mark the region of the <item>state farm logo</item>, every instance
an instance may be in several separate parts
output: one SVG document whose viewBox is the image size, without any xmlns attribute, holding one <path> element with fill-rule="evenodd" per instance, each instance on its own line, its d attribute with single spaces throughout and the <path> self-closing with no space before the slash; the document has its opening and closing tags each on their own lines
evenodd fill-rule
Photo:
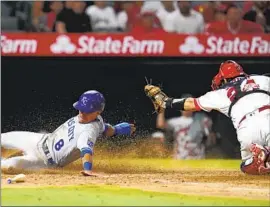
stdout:
<svg viewBox="0 0 270 207">
<path fill-rule="evenodd" d="M 37 40 L 33 39 L 11 39 L 4 35 L 1 35 L 1 53 L 6 54 L 32 54 L 36 53 L 38 44 Z"/>
<path fill-rule="evenodd" d="M 190 36 L 186 38 L 183 44 L 179 46 L 179 51 L 184 54 L 191 54 L 189 53 L 199 54 L 203 53 L 205 48 L 204 47 L 199 41 L 197 37 L 193 36 Z"/>
<path fill-rule="evenodd" d="M 111 35 L 101 39 L 99 37 L 84 35 L 79 36 L 72 39 L 68 36 L 64 35 L 61 35 L 56 38 L 56 40 L 50 47 L 51 52 L 54 54 L 61 54 L 59 53 L 71 54 L 75 53 L 82 54 L 106 54 L 110 55 L 117 54 L 145 54 L 149 55 L 153 54 L 163 54 L 165 46 L 165 42 L 162 40 L 151 39 L 143 40 L 139 40 L 132 36 L 125 36 L 114 39 Z"/>
<path fill-rule="evenodd" d="M 244 55 L 249 54 L 270 55 L 270 42 L 265 37 L 259 36 L 253 36 L 250 38 L 245 39 L 242 37 L 235 37 L 231 38 L 229 37 L 225 38 L 220 36 L 205 36 L 206 39 L 202 39 L 204 44 L 201 44 L 198 38 L 194 36 L 190 36 L 185 38 L 184 43 L 179 45 L 179 52 L 182 54 L 193 54 L 216 55 Z"/>
<path fill-rule="evenodd" d="M 50 46 L 51 51 L 56 54 L 63 53 L 71 54 L 75 52 L 76 50 L 76 46 L 71 42 L 70 37 L 69 37 L 65 35 L 61 35 L 56 38 L 56 42 Z"/>
<path fill-rule="evenodd" d="M 238 54 L 256 54 L 256 53 L 261 55 L 270 54 L 270 44 L 269 39 L 261 36 L 252 36 L 252 38 L 248 40 L 238 37 L 236 37 L 232 39 L 225 39 L 224 37 L 210 36 L 207 39 L 207 46 L 206 51 L 205 49 L 206 54 L 221 54 L 225 55 Z"/>
</svg>

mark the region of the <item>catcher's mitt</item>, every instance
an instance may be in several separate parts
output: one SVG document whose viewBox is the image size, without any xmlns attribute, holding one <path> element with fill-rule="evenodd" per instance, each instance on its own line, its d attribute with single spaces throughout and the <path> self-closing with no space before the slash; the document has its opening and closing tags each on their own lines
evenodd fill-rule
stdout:
<svg viewBox="0 0 270 207">
<path fill-rule="evenodd" d="M 151 100 L 154 106 L 156 112 L 158 113 L 163 112 L 166 106 L 165 107 L 165 102 L 168 98 L 168 97 L 165 93 L 161 91 L 160 87 L 148 84 L 144 87 L 144 90 L 146 94 Z"/>
</svg>

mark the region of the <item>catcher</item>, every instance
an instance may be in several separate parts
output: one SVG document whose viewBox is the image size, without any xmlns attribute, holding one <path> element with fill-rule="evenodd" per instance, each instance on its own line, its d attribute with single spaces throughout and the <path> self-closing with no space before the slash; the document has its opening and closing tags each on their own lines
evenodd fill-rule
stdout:
<svg viewBox="0 0 270 207">
<path fill-rule="evenodd" d="M 157 112 L 159 113 L 163 112 L 165 108 L 170 108 L 178 110 L 191 111 L 198 111 L 202 110 L 209 112 L 212 110 L 216 110 L 228 116 L 232 121 L 237 133 L 237 137 L 240 144 L 241 155 L 242 159 L 241 167 L 241 171 L 248 174 L 265 174 L 270 173 L 270 129 L 269 125 L 270 121 L 270 78 L 264 75 L 250 75 L 246 74 L 241 66 L 234 61 L 230 60 L 221 63 L 218 74 L 212 79 L 212 87 L 213 91 L 207 93 L 197 98 L 186 98 L 178 99 L 169 97 L 158 87 L 153 85 L 147 84 L 144 89 L 146 94 L 152 101 Z"/>
</svg>

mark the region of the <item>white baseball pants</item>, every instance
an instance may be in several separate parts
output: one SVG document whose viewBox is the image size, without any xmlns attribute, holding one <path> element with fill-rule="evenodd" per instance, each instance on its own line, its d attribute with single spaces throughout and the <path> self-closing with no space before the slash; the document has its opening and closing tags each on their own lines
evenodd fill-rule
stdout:
<svg viewBox="0 0 270 207">
<path fill-rule="evenodd" d="M 1 136 L 1 146 L 6 149 L 14 149 L 23 151 L 24 156 L 19 156 L 6 159 L 1 159 L 1 168 L 8 168 L 10 167 L 26 169 L 33 169 L 42 168 L 46 167 L 43 157 L 42 157 L 38 148 L 38 144 L 44 135 L 45 134 L 39 133 L 30 132 L 22 131 L 14 131 L 12 132 L 2 133 Z"/>
<path fill-rule="evenodd" d="M 270 146 L 270 110 L 267 110 L 257 113 L 252 116 L 247 116 L 246 120 L 243 121 L 240 126 L 237 130 L 237 134 L 238 140 L 240 143 L 242 160 L 244 161 L 252 157 L 252 153 L 250 151 L 250 147 L 252 143 L 255 143 L 264 146 Z"/>
</svg>

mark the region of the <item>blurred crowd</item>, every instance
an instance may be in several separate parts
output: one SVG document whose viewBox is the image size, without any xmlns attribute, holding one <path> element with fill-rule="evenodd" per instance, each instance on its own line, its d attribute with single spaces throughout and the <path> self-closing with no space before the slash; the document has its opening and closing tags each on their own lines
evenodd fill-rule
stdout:
<svg viewBox="0 0 270 207">
<path fill-rule="evenodd" d="M 56 32 L 60 33 L 73 32 L 129 32 L 144 33 L 151 32 L 191 34 L 206 33 L 214 34 L 229 33 L 235 34 L 240 33 L 270 33 L 270 2 L 264 1 L 231 2 L 225 1 L 124 1 L 36 1 L 32 2 L 28 1 L 1 1 L 1 15 L 2 31 L 9 31 L 48 32 Z"/>
</svg>

